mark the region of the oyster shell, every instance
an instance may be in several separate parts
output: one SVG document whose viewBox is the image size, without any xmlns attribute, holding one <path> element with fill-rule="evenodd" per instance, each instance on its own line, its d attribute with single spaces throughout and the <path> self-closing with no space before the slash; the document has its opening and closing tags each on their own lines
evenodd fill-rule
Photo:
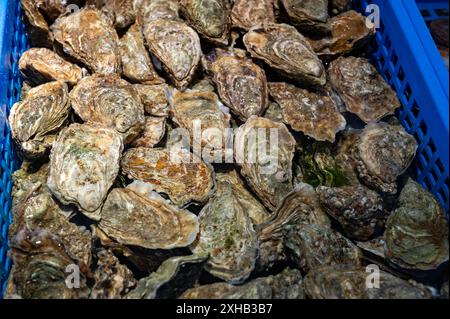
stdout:
<svg viewBox="0 0 450 319">
<path fill-rule="evenodd" d="M 385 123 L 373 123 L 366 126 L 360 136 L 356 146 L 357 166 L 357 170 L 360 180 L 368 186 L 378 191 L 390 194 L 397 194 L 397 178 L 407 170 L 414 158 L 418 147 L 415 138 L 407 133 L 402 126 L 396 126 Z"/>
<path fill-rule="evenodd" d="M 134 0 L 134 6 L 137 16 L 137 22 L 144 27 L 150 22 L 158 19 L 179 20 L 179 0 Z"/>
<path fill-rule="evenodd" d="M 399 201 L 399 207 L 390 215 L 386 224 L 385 241 L 385 251 L 387 259 L 392 263 L 405 269 L 420 270 L 430 270 L 437 269 L 440 265 L 449 260 L 449 245 L 448 240 L 449 230 L 444 210 L 436 199 L 427 191 L 414 181 L 410 179 L 401 193 Z"/>
<path fill-rule="evenodd" d="M 248 31 L 254 26 L 259 25 L 263 25 L 269 23 L 275 23 L 274 0 L 235 0 L 231 13 L 232 23 L 233 27 L 242 29 Z"/>
<path fill-rule="evenodd" d="M 148 84 L 153 84 L 162 83 L 163 81 L 156 72 L 153 66 L 149 53 L 148 53 L 144 44 L 144 39 L 138 24 L 135 24 L 129 28 L 127 32 L 120 40 L 120 48 L 122 63 L 122 74 L 128 79 L 133 82 Z"/>
<path fill-rule="evenodd" d="M 137 90 L 141 98 L 146 113 L 152 116 L 164 117 L 168 117 L 169 113 L 169 103 L 167 99 L 166 92 L 169 88 L 166 84 L 152 85 L 143 85 L 137 84 L 133 86 L 137 89 Z"/>
<path fill-rule="evenodd" d="M 186 151 L 180 151 L 181 153 L 174 154 L 168 150 L 160 148 L 153 149 L 140 147 L 128 150 L 123 156 L 121 165 L 123 173 L 130 178 L 148 183 L 158 192 L 167 194 L 173 203 L 179 206 L 184 206 L 192 202 L 205 203 L 211 195 L 214 186 L 213 173 L 212 169 L 194 155 Z M 173 159 L 178 156 L 193 158 L 193 160 L 185 163 Z"/>
<path fill-rule="evenodd" d="M 34 0 L 37 8 L 49 21 L 53 21 L 57 19 L 61 15 L 67 11 L 71 9 L 70 5 L 75 5 L 79 6 L 82 1 L 80 0 Z"/>
<path fill-rule="evenodd" d="M 277 123 L 268 119 L 255 117 L 253 116 L 235 132 L 235 161 L 241 165 L 241 173 L 247 180 L 250 186 L 268 209 L 275 210 L 281 202 L 284 197 L 293 189 L 292 164 L 296 144 L 295 140 L 285 125 L 281 123 Z M 272 137 L 277 137 L 275 142 Z M 267 137 L 271 134 L 271 138 Z"/>
<path fill-rule="evenodd" d="M 321 57 L 334 57 L 334 56 L 347 54 L 359 48 L 369 40 L 371 36 L 375 34 L 375 26 L 369 28 L 367 25 L 367 18 L 360 14 L 354 11 L 349 11 L 330 19 L 328 23 L 331 31 L 330 35 L 318 40 L 309 40 L 315 52 Z"/>
<path fill-rule="evenodd" d="M 268 92 L 266 76 L 264 70 L 254 63 L 250 59 L 245 57 L 245 52 L 236 50 L 232 51 L 226 51 L 217 49 L 206 57 L 206 63 L 213 77 L 214 82 L 217 86 L 220 98 L 243 122 L 253 115 L 260 116 L 264 113 L 268 105 Z"/>
<path fill-rule="evenodd" d="M 19 61 L 19 66 L 21 73 L 25 79 L 36 85 L 38 85 L 53 81 L 62 81 L 66 82 L 70 85 L 74 85 L 84 77 L 87 72 L 78 66 L 67 61 L 51 50 L 44 48 L 32 48 L 24 52 Z"/>
<path fill-rule="evenodd" d="M 78 206 L 83 214 L 92 219 L 96 220 L 100 219 L 99 210 L 109 190 L 118 174 L 120 157 L 123 149 L 123 142 L 120 134 L 111 129 L 95 127 L 87 124 L 73 124 L 61 132 L 54 144 L 50 157 L 50 170 L 48 180 L 48 187 L 57 198 L 64 204 L 74 204 Z"/>
<path fill-rule="evenodd" d="M 264 117 L 272 121 L 282 123 L 283 121 L 283 111 L 281 107 L 278 103 L 274 102 L 270 102 L 268 107 L 264 115 Z"/>
<path fill-rule="evenodd" d="M 334 266 L 324 266 L 310 271 L 304 279 L 304 286 L 306 294 L 313 299 L 431 299 L 431 293 L 425 287 L 403 280 L 383 271 L 380 271 L 380 288 L 370 288 L 367 286 L 369 273 L 364 269 L 348 265 L 336 265 Z"/>
<path fill-rule="evenodd" d="M 281 0 L 281 4 L 282 4 L 289 17 L 291 22 L 301 28 L 301 31 L 307 30 L 308 31 L 320 32 L 321 33 L 326 32 L 330 29 L 327 24 L 328 16 L 328 0 Z"/>
<path fill-rule="evenodd" d="M 348 238 L 361 241 L 367 241 L 381 230 L 384 225 L 385 213 L 383 207 L 383 199 L 376 192 L 372 191 L 361 185 L 357 186 L 347 186 L 339 188 L 319 187 L 317 191 L 319 196 L 320 203 L 326 212 L 339 222 Z"/>
<path fill-rule="evenodd" d="M 270 66 L 284 75 L 297 81 L 303 83 L 322 86 L 326 84 L 326 72 L 324 66 L 317 56 L 306 38 L 302 35 L 292 26 L 285 24 L 269 24 L 262 26 L 254 26 L 244 37 L 244 43 L 247 49 L 253 57 L 263 60 Z"/>
<path fill-rule="evenodd" d="M 432 35 L 438 44 L 444 47 L 448 48 L 449 46 L 449 20 L 448 18 L 446 19 L 441 19 L 435 20 L 431 22 L 429 27 Z"/>
<path fill-rule="evenodd" d="M 49 167 L 47 162 L 41 165 L 36 165 L 30 162 L 22 162 L 21 168 L 13 173 L 12 176 L 13 184 L 11 193 L 12 201 L 12 210 L 14 215 L 16 208 L 15 207 L 21 203 L 22 201 L 27 200 L 29 195 L 36 189 L 40 187 L 45 188 L 47 184 L 48 175 Z M 13 217 L 14 223 L 18 218 Z M 12 231 L 12 225 L 9 230 Z"/>
<path fill-rule="evenodd" d="M 130 143 L 143 131 L 145 123 L 144 109 L 138 91 L 130 84 L 116 75 L 94 75 L 83 79 L 71 92 L 70 96 L 72 107 L 82 120 L 90 123 L 112 128 L 121 133 L 126 144 Z"/>
<path fill-rule="evenodd" d="M 134 6 L 133 4 L 134 0 L 106 0 L 101 10 L 104 14 L 108 16 L 113 25 L 116 29 L 121 30 L 126 28 L 133 24 L 136 20 L 136 14 L 134 10 Z"/>
<path fill-rule="evenodd" d="M 350 9 L 352 5 L 352 0 L 330 0 L 330 6 L 333 14 L 338 14 L 346 11 Z"/>
<path fill-rule="evenodd" d="M 162 117 L 146 117 L 145 128 L 142 136 L 133 142 L 132 147 L 139 147 L 152 148 L 159 144 L 163 138 L 165 134 L 166 130 L 166 118 Z"/>
<path fill-rule="evenodd" d="M 64 52 L 79 61 L 83 63 L 94 73 L 106 74 L 119 73 L 121 68 L 118 36 L 113 27 L 103 20 L 100 12 L 94 8 L 86 7 L 72 14 L 59 17 L 51 27 L 55 40 L 62 48 Z"/>
<path fill-rule="evenodd" d="M 283 116 L 285 123 L 290 125 L 294 130 L 299 131 L 319 141 L 328 141 L 334 143 L 337 133 L 345 129 L 347 124 L 345 118 L 341 115 L 335 102 L 326 92 L 314 92 L 298 88 L 292 85 L 285 83 L 269 83 L 271 97 L 280 105 L 283 110 Z"/>
<path fill-rule="evenodd" d="M 96 253 L 97 259 L 97 267 L 94 273 L 94 277 L 95 283 L 90 294 L 92 299 L 120 299 L 136 286 L 136 281 L 131 271 L 125 266 L 121 264 L 111 251 L 112 250 L 101 249 Z"/>
<path fill-rule="evenodd" d="M 328 71 L 331 84 L 345 102 L 348 111 L 355 114 L 366 123 L 377 122 L 386 116 L 394 113 L 395 110 L 400 107 L 400 103 L 395 93 L 378 73 L 376 69 L 367 59 L 363 58 L 349 57 L 345 58 L 341 57 L 331 63 Z"/>
<path fill-rule="evenodd" d="M 187 290 L 181 295 L 180 299 L 304 299 L 305 296 L 302 285 L 302 277 L 300 271 L 287 268 L 282 273 L 272 276 L 262 278 L 258 278 L 248 283 L 241 286 L 236 286 L 226 283 L 218 283 L 201 286 Z"/>
<path fill-rule="evenodd" d="M 205 269 L 212 274 L 217 277 L 231 283 L 241 283 L 246 280 L 253 271 L 258 253 L 258 240 L 252 219 L 248 213 L 248 209 L 254 209 L 259 207 L 261 211 L 256 214 L 266 214 L 264 209 L 249 193 L 237 188 L 239 184 L 233 185 L 237 178 L 237 174 L 231 175 L 218 174 L 217 179 L 217 189 L 213 197 L 202 210 L 199 216 L 200 226 L 200 231 L 197 239 L 191 247 L 192 253 L 209 253 L 210 257 L 206 264 Z M 259 205 L 254 207 L 251 205 Z"/>
<path fill-rule="evenodd" d="M 181 13 L 192 27 L 207 40 L 219 45 L 228 45 L 230 33 L 230 6 L 228 0 L 179 0 Z"/>
<path fill-rule="evenodd" d="M 56 135 L 66 122 L 70 111 L 68 91 L 68 86 L 63 82 L 51 82 L 34 88 L 29 91 L 24 99 L 14 105 L 9 116 L 12 137 L 17 145 L 19 153 L 28 159 L 38 159 L 44 157 L 52 146 L 52 143 Z"/>
<path fill-rule="evenodd" d="M 149 277 L 141 279 L 138 283 L 136 288 L 125 297 L 128 299 L 167 299 L 176 298 L 181 295 L 184 291 L 193 286 L 199 277 L 205 263 L 208 258 L 208 255 L 190 255 L 192 256 L 173 257 L 164 262 L 156 272 L 152 273 Z"/>
<path fill-rule="evenodd" d="M 194 241 L 199 231 L 199 226 L 197 216 L 185 210 L 180 209 L 167 203 L 163 198 L 156 194 L 151 194 L 151 188 L 139 182 L 131 185 L 124 189 L 113 189 L 109 194 L 102 208 L 99 227 L 106 235 L 122 244 L 142 247 L 150 249 L 170 249 L 188 246 Z"/>
<path fill-rule="evenodd" d="M 199 37 L 197 33 L 183 22 L 174 20 L 162 19 L 158 19 L 147 23 L 144 29 L 144 35 L 149 49 L 162 65 L 167 73 L 178 88 L 183 90 L 188 86 L 195 74 L 200 62 L 202 54 Z"/>
<path fill-rule="evenodd" d="M 440 293 L 441 295 L 441 299 L 447 299 L 448 301 L 449 297 L 449 281 L 447 280 L 442 286 Z"/>
<path fill-rule="evenodd" d="M 34 0 L 20 0 L 21 6 L 24 13 L 25 20 L 28 27 L 27 29 L 28 33 L 28 38 L 31 46 L 52 48 L 53 36 L 50 30 L 47 22 L 45 18 L 37 6 L 37 2 Z"/>
</svg>

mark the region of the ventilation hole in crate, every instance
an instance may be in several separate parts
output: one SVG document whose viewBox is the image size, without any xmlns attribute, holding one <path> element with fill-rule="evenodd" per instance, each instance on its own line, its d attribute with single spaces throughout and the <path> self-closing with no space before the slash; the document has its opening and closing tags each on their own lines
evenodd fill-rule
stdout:
<svg viewBox="0 0 450 319">
<path fill-rule="evenodd" d="M 427 136 L 428 132 L 428 128 L 425 122 L 424 122 L 420 125 L 420 129 L 424 137 Z"/>
<path fill-rule="evenodd" d="M 380 53 L 379 60 L 380 63 L 383 67 L 385 64 L 385 60 L 383 55 L 381 54 Z"/>
<path fill-rule="evenodd" d="M 440 159 L 437 159 L 436 164 L 436 168 L 438 169 L 439 173 L 439 174 L 443 175 L 445 172 L 445 167 Z"/>
<path fill-rule="evenodd" d="M 426 150 L 424 150 L 423 149 L 422 154 L 424 160 L 427 164 L 428 166 L 428 162 L 429 163 L 431 159 Z"/>
<path fill-rule="evenodd" d="M 391 49 L 392 43 L 389 37 L 386 37 L 385 44 L 386 50 L 389 51 L 390 47 Z"/>
<path fill-rule="evenodd" d="M 417 120 L 418 116 L 419 118 L 420 113 L 420 109 L 416 101 L 415 100 L 411 108 L 411 112 Z"/>
<path fill-rule="evenodd" d="M 413 122 L 410 117 L 411 116 L 407 116 L 405 119 L 405 121 L 407 126 L 407 130 L 411 129 L 413 125 Z"/>
<path fill-rule="evenodd" d="M 429 17 L 431 17 L 431 13 L 428 11 L 430 10 L 424 9 L 421 10 L 421 15 L 426 18 Z"/>
<path fill-rule="evenodd" d="M 389 70 L 387 69 L 384 73 L 388 82 L 391 81 L 392 78 Z"/>
<path fill-rule="evenodd" d="M 444 203 L 447 203 L 449 200 L 448 195 L 446 193 L 444 188 L 442 186 L 438 191 L 438 193 L 442 199 Z M 448 183 L 448 178 L 447 180 L 447 185 Z"/>
<path fill-rule="evenodd" d="M 434 140 L 431 140 L 428 146 L 431 153 L 431 154 L 435 154 L 437 151 L 437 149 L 434 142 L 432 141 Z"/>
<path fill-rule="evenodd" d="M 424 180 L 427 190 L 431 191 L 433 187 L 433 185 L 432 180 L 431 182 L 429 176 L 427 176 Z"/>
<path fill-rule="evenodd" d="M 403 82 L 405 78 L 405 74 L 402 67 L 400 67 L 398 73 L 397 77 L 401 83 Z"/>
<path fill-rule="evenodd" d="M 442 17 L 448 17 L 449 13 L 448 9 L 436 9 L 435 12 L 437 16 Z"/>
<path fill-rule="evenodd" d="M 398 62 L 399 59 L 397 54 L 394 52 L 393 51 L 392 62 L 394 66 L 396 66 Z"/>
<path fill-rule="evenodd" d="M 409 84 L 406 84 L 405 90 L 404 91 L 404 95 L 407 101 L 409 102 L 411 98 L 412 94 L 412 90 Z"/>
</svg>

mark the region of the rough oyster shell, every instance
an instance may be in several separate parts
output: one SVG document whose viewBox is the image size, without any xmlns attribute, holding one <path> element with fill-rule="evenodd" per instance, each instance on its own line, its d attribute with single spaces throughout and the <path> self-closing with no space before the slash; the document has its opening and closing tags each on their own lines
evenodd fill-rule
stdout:
<svg viewBox="0 0 450 319">
<path fill-rule="evenodd" d="M 96 220 L 100 219 L 99 210 L 109 190 L 118 174 L 120 157 L 123 149 L 123 143 L 121 135 L 112 129 L 95 127 L 87 124 L 73 124 L 61 132 L 54 144 L 50 157 L 50 169 L 48 181 L 48 187 L 57 198 L 64 204 L 74 204 L 78 206 L 83 214 L 92 219 Z"/>
<path fill-rule="evenodd" d="M 123 189 L 113 189 L 109 194 L 102 208 L 99 228 L 106 233 L 106 235 L 122 244 L 142 247 L 150 249 L 170 249 L 188 246 L 194 241 L 199 231 L 199 226 L 197 216 L 185 210 L 180 209 L 167 203 L 163 198 L 156 194 L 152 194 L 147 197 L 148 191 L 145 185 L 138 183 Z"/>
<path fill-rule="evenodd" d="M 328 25 L 326 24 L 328 19 L 328 0 L 281 0 L 281 4 L 282 4 L 289 17 L 291 22 L 301 28 L 301 30 L 313 31 L 322 33 L 323 32 L 327 32 L 329 29 Z"/>
<path fill-rule="evenodd" d="M 165 134 L 166 130 L 166 118 L 162 117 L 146 117 L 145 128 L 143 133 L 141 137 L 134 141 L 132 145 L 134 147 L 139 147 L 152 148 L 159 144 L 163 138 Z"/>
<path fill-rule="evenodd" d="M 283 111 L 281 107 L 278 103 L 274 102 L 270 102 L 268 107 L 264 115 L 264 117 L 272 121 L 277 122 L 283 123 Z"/>
<path fill-rule="evenodd" d="M 45 18 L 37 6 L 37 2 L 34 0 L 21 0 L 21 7 L 24 12 L 25 20 L 28 26 L 28 38 L 31 46 L 40 47 L 45 47 L 52 48 L 53 36 L 50 30 L 47 22 Z"/>
<path fill-rule="evenodd" d="M 102 13 L 104 13 L 110 20 L 115 28 L 119 30 L 124 29 L 128 27 L 133 24 L 136 20 L 136 15 L 133 4 L 134 0 L 105 0 L 104 5 L 101 9 Z"/>
<path fill-rule="evenodd" d="M 326 92 L 314 92 L 298 88 L 292 85 L 285 83 L 270 83 L 269 86 L 271 95 L 283 110 L 283 116 L 285 123 L 290 125 L 294 130 L 299 131 L 319 141 L 328 141 L 334 143 L 337 133 L 345 129 L 347 124 L 345 118 L 341 115 L 335 102 Z"/>
<path fill-rule="evenodd" d="M 356 145 L 357 166 L 357 170 L 360 180 L 368 186 L 378 191 L 390 194 L 397 194 L 397 178 L 407 170 L 415 156 L 418 147 L 415 138 L 406 132 L 404 128 L 400 125 L 396 126 L 385 123 L 372 124 L 367 125 L 360 135 L 359 140 Z"/>
<path fill-rule="evenodd" d="M 296 141 L 295 140 L 285 125 L 281 123 L 277 123 L 265 118 L 251 117 L 248 121 L 237 130 L 235 136 L 235 158 L 237 163 L 241 165 L 241 173 L 247 180 L 250 186 L 255 192 L 268 209 L 275 210 L 281 202 L 284 197 L 293 189 L 292 162 L 295 150 Z M 274 141 L 267 136 L 269 135 L 276 134 L 278 140 Z"/>
<path fill-rule="evenodd" d="M 183 22 L 179 21 L 163 19 L 158 19 L 147 23 L 144 29 L 144 34 L 148 47 L 151 52 L 162 64 L 165 70 L 178 88 L 183 90 L 189 85 L 200 63 L 202 54 L 199 37 L 197 33 Z"/>
<path fill-rule="evenodd" d="M 374 26 L 369 28 L 367 25 L 367 18 L 364 16 L 354 11 L 348 11 L 338 16 L 331 18 L 328 23 L 332 33 L 328 36 L 318 40 L 309 40 L 315 52 L 321 57 L 330 57 L 347 54 L 360 47 L 367 42 L 370 37 L 376 33 Z"/>
<path fill-rule="evenodd" d="M 333 14 L 338 14 L 346 11 L 350 9 L 352 5 L 352 0 L 330 0 L 330 6 Z"/>
<path fill-rule="evenodd" d="M 386 224 L 385 241 L 385 251 L 387 259 L 394 264 L 406 269 L 427 270 L 437 269 L 441 264 L 449 260 L 449 245 L 448 240 L 449 230 L 444 210 L 436 199 L 427 191 L 414 181 L 410 179 L 401 193 L 399 201 L 399 206 L 390 216 Z"/>
<path fill-rule="evenodd" d="M 133 85 L 122 79 L 117 75 L 95 75 L 82 79 L 70 94 L 71 103 L 72 107 L 82 120 L 90 123 L 112 128 L 121 133 L 126 144 L 130 143 L 143 131 L 145 123 L 144 109 L 138 92 Z"/>
<path fill-rule="evenodd" d="M 181 13 L 192 27 L 207 40 L 219 45 L 228 45 L 230 33 L 230 6 L 228 0 L 179 0 Z"/>
<path fill-rule="evenodd" d="M 138 283 L 136 288 L 125 297 L 128 299 L 166 299 L 177 298 L 186 290 L 193 286 L 199 277 L 201 272 L 208 257 L 207 255 L 190 255 L 192 256 L 173 257 L 164 262 L 156 272 L 152 273 L 149 277 L 141 279 Z"/>
<path fill-rule="evenodd" d="M 154 68 L 149 54 L 144 44 L 144 39 L 140 29 L 140 25 L 135 24 L 129 28 L 127 32 L 120 40 L 120 48 L 122 63 L 122 74 L 128 79 L 133 82 L 148 84 L 162 83 L 163 81 L 156 72 Z"/>
<path fill-rule="evenodd" d="M 180 299 L 266 299 L 304 299 L 305 296 L 302 285 L 302 277 L 300 271 L 287 268 L 281 273 L 277 275 L 262 278 L 258 278 L 248 283 L 241 286 L 236 286 L 225 283 L 218 283 L 201 286 L 187 290 L 181 295 Z"/>
<path fill-rule="evenodd" d="M 32 163 L 26 161 L 22 163 L 21 168 L 13 173 L 12 176 L 13 184 L 11 193 L 12 199 L 12 210 L 14 215 L 16 208 L 15 207 L 20 204 L 23 200 L 27 200 L 30 193 L 37 189 L 40 187 L 46 188 L 47 183 L 49 167 L 47 162 L 41 165 L 35 165 Z M 10 229 L 11 232 L 14 224 L 13 223 Z M 17 219 L 13 216 L 14 223 Z"/>
<path fill-rule="evenodd" d="M 333 266 L 326 266 L 311 270 L 304 279 L 304 286 L 306 294 L 313 299 L 431 299 L 431 293 L 423 286 L 416 285 L 396 277 L 384 271 L 380 271 L 380 288 L 369 288 L 367 285 L 369 273 L 364 269 L 347 265 L 337 265 Z"/>
<path fill-rule="evenodd" d="M 103 20 L 100 12 L 94 8 L 86 7 L 72 14 L 59 17 L 51 27 L 56 42 L 62 47 L 64 52 L 79 61 L 83 63 L 94 73 L 107 74 L 120 73 L 121 66 L 118 35 L 112 26 Z"/>
<path fill-rule="evenodd" d="M 164 117 L 168 117 L 169 113 L 169 103 L 167 99 L 166 93 L 169 87 L 165 84 L 153 85 L 144 85 L 136 84 L 135 87 L 138 91 L 146 113 L 152 116 Z"/>
<path fill-rule="evenodd" d="M 179 20 L 179 0 L 134 0 L 134 5 L 137 16 L 137 22 L 144 27 L 150 22 L 158 19 Z"/>
<path fill-rule="evenodd" d="M 357 186 L 348 186 L 337 188 L 319 187 L 317 191 L 319 196 L 320 203 L 327 213 L 339 222 L 348 238 L 361 241 L 367 241 L 383 228 L 384 224 L 385 214 L 383 207 L 383 199 L 376 192 L 372 191 L 361 185 Z"/>
<path fill-rule="evenodd" d="M 375 67 L 365 58 L 347 57 L 348 58 L 341 57 L 331 63 L 328 71 L 331 84 L 345 102 L 348 111 L 355 114 L 366 123 L 377 122 L 386 116 L 394 113 L 395 110 L 400 107 L 400 103 L 395 93 L 379 74 Z"/>
<path fill-rule="evenodd" d="M 54 21 L 61 15 L 72 8 L 70 5 L 74 5 L 78 7 L 82 1 L 80 0 L 33 0 L 36 4 L 37 9 L 50 21 Z"/>
<path fill-rule="evenodd" d="M 232 23 L 233 27 L 242 29 L 248 31 L 254 26 L 259 25 L 263 25 L 269 23 L 275 23 L 274 0 L 235 0 L 231 13 Z"/>
<path fill-rule="evenodd" d="M 64 81 L 71 85 L 74 85 L 83 78 L 86 72 L 78 66 L 67 61 L 51 50 L 44 48 L 32 48 L 24 52 L 19 61 L 19 66 L 21 73 L 25 79 L 36 85 L 39 85 L 47 82 L 56 81 Z"/>
<path fill-rule="evenodd" d="M 448 18 L 446 19 L 441 19 L 435 20 L 431 22 L 429 27 L 433 37 L 439 45 L 443 46 L 447 48 L 449 47 L 449 20 Z"/>
<path fill-rule="evenodd" d="M 206 63 L 216 85 L 221 99 L 230 109 L 244 121 L 253 115 L 260 116 L 264 113 L 268 105 L 268 92 L 266 76 L 264 70 L 254 63 L 252 60 L 245 57 L 245 52 L 229 52 L 216 49 L 206 59 Z"/>
<path fill-rule="evenodd" d="M 449 297 L 449 281 L 447 280 L 443 285 L 440 292 L 441 298 L 442 299 L 447 299 L 448 301 Z"/>
<path fill-rule="evenodd" d="M 68 86 L 63 82 L 51 82 L 34 88 L 29 91 L 24 99 L 14 105 L 9 116 L 9 120 L 12 136 L 18 147 L 21 154 L 28 159 L 37 159 L 46 155 L 47 151 L 51 148 L 54 137 L 65 123 L 69 114 L 70 110 L 68 91 Z"/>
<path fill-rule="evenodd" d="M 292 26 L 285 24 L 268 24 L 263 26 L 254 26 L 244 37 L 244 43 L 247 49 L 253 57 L 261 59 L 274 69 L 291 78 L 299 82 L 314 85 L 318 85 L 322 86 L 326 84 L 326 72 L 324 66 L 317 56 L 306 38 L 302 35 Z"/>
</svg>

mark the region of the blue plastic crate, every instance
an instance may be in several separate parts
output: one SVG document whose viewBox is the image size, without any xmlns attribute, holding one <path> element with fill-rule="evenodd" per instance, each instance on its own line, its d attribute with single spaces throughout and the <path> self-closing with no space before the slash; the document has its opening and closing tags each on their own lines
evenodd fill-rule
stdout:
<svg viewBox="0 0 450 319">
<path fill-rule="evenodd" d="M 424 19 L 428 21 L 435 19 L 448 7 L 448 1 L 404 0 L 357 0 L 354 7 L 363 12 L 369 3 L 377 4 L 380 8 L 381 18 L 381 26 L 376 36 L 372 58 L 379 71 L 397 92 L 403 106 L 398 113 L 399 118 L 407 130 L 416 137 L 420 145 L 418 154 L 414 166 L 417 172 L 417 180 L 435 195 L 442 203 L 448 215 L 449 205 L 449 123 L 448 72 L 442 69 L 443 63 L 426 26 Z M 11 174 L 18 167 L 19 162 L 15 155 L 6 118 L 12 105 L 19 98 L 21 85 L 17 62 L 21 54 L 28 46 L 20 16 L 19 0 L 0 0 L 0 173 L 0 286 L 3 293 L 10 267 L 10 263 L 7 257 L 7 231 L 11 217 Z"/>
</svg>

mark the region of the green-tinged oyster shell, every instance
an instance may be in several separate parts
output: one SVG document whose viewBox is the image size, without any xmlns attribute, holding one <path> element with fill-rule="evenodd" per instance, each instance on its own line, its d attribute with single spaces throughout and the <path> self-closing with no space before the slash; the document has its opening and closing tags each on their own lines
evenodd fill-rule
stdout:
<svg viewBox="0 0 450 319">
<path fill-rule="evenodd" d="M 299 27 L 301 31 L 305 31 L 317 33 L 325 33 L 329 31 L 329 26 L 327 25 L 328 15 L 328 0 L 282 0 L 280 1 L 289 17 L 291 22 Z"/>
<path fill-rule="evenodd" d="M 133 86 L 137 89 L 137 90 L 141 98 L 145 111 L 148 115 L 162 117 L 167 117 L 169 114 L 169 103 L 166 94 L 170 87 L 166 84 L 150 85 L 145 85 L 137 84 Z"/>
<path fill-rule="evenodd" d="M 251 29 L 254 25 L 263 25 L 267 23 L 274 23 L 276 22 L 274 10 L 274 0 L 234 0 L 234 4 L 231 13 L 232 24 L 234 28 L 239 28 L 247 31 Z"/>
<path fill-rule="evenodd" d="M 416 270 L 432 270 L 437 268 L 443 263 L 449 260 L 449 245 L 448 240 L 449 230 L 444 210 L 433 196 L 413 180 L 409 181 L 401 193 L 400 197 L 399 206 L 390 216 L 386 224 L 385 241 L 385 248 L 386 258 L 394 264 L 402 268 Z"/>
</svg>

